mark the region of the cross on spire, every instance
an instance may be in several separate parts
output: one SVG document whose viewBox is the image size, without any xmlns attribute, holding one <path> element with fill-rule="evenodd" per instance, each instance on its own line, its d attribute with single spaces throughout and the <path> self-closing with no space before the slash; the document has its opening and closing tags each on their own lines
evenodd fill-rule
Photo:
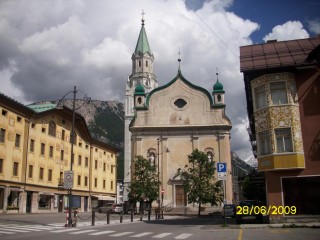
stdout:
<svg viewBox="0 0 320 240">
<path fill-rule="evenodd" d="M 142 25 L 144 25 L 144 17 L 145 13 L 143 9 L 142 10 L 141 17 L 142 15 L 141 22 L 142 20 Z"/>
<path fill-rule="evenodd" d="M 218 75 L 219 75 L 218 71 L 218 67 L 216 67 L 216 72 L 217 80 L 218 82 Z"/>
</svg>

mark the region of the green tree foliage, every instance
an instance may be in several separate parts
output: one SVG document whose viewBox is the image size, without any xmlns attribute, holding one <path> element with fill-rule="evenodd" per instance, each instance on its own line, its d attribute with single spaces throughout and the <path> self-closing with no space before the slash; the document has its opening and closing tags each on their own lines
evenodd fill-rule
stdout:
<svg viewBox="0 0 320 240">
<path fill-rule="evenodd" d="M 221 181 L 215 181 L 214 172 L 215 174 L 215 162 L 208 161 L 208 157 L 206 153 L 202 152 L 196 149 L 189 155 L 188 154 L 189 163 L 181 173 L 181 177 L 184 181 L 184 189 L 188 196 L 188 203 L 199 203 L 198 216 L 200 216 L 201 212 L 201 204 L 211 203 L 211 205 L 216 205 L 223 200 L 223 194 L 221 191 Z"/>
<path fill-rule="evenodd" d="M 263 172 L 252 171 L 249 175 L 245 177 L 243 184 L 243 193 L 244 197 L 250 200 L 257 200 L 263 203 L 267 202 L 266 201 L 266 197 L 265 180 Z"/>
<path fill-rule="evenodd" d="M 148 199 L 151 203 L 158 198 L 159 191 L 159 184 L 156 166 L 152 165 L 149 161 L 141 156 L 137 156 L 133 163 L 134 170 L 133 177 L 128 195 L 129 200 L 131 203 L 135 203 L 141 200 L 141 195 Z"/>
</svg>

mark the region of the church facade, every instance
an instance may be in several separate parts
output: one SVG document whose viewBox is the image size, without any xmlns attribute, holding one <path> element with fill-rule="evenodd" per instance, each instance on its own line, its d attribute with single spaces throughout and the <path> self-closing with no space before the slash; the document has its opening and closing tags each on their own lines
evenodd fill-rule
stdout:
<svg viewBox="0 0 320 240">
<path fill-rule="evenodd" d="M 137 72 L 137 55 L 141 56 L 146 66 L 146 61 L 150 61 L 152 55 L 148 52 L 137 54 L 137 49 L 141 37 L 141 31 L 133 58 L 133 73 L 129 78 L 127 85 L 126 110 L 133 109 L 132 115 L 126 115 L 126 128 L 125 153 L 128 158 L 125 162 L 125 178 L 129 184 L 132 174 L 130 170 L 130 166 L 135 157 L 141 155 L 157 167 L 160 184 L 159 189 L 159 198 L 163 207 L 173 207 L 186 206 L 188 200 L 183 188 L 183 181 L 179 175 L 179 171 L 188 165 L 188 157 L 195 148 L 208 154 L 208 161 L 222 162 L 227 164 L 227 179 L 225 183 L 226 192 L 225 196 L 226 202 L 231 203 L 233 199 L 230 146 L 230 132 L 232 125 L 225 113 L 224 90 L 222 84 L 218 81 L 214 84 L 212 94 L 205 89 L 193 84 L 183 76 L 180 67 L 177 74 L 172 81 L 158 88 L 155 78 L 144 69 L 140 68 L 142 78 L 133 78 Z M 152 76 L 149 81 L 142 76 Z M 140 30 L 144 31 L 144 25 Z M 150 87 L 150 83 L 155 84 Z"/>
</svg>

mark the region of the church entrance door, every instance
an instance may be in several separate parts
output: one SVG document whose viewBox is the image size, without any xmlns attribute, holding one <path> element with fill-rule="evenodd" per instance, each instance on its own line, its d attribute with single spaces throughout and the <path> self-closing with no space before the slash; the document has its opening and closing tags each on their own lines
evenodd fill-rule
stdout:
<svg viewBox="0 0 320 240">
<path fill-rule="evenodd" d="M 184 189 L 183 185 L 175 185 L 176 199 L 176 206 L 185 206 L 185 199 L 186 201 Z"/>
</svg>

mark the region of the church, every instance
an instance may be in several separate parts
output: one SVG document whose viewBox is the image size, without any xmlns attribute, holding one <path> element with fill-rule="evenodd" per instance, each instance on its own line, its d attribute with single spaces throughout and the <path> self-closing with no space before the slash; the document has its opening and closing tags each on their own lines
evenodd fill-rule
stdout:
<svg viewBox="0 0 320 240">
<path fill-rule="evenodd" d="M 136 47 L 132 57 L 132 73 L 129 77 L 126 86 L 125 115 L 125 162 L 124 183 L 125 187 L 124 200 L 126 199 L 132 176 L 131 171 L 131 162 L 140 154 L 157 166 L 158 173 L 161 184 L 159 188 L 159 198 L 163 207 L 173 207 L 188 206 L 188 200 L 183 188 L 183 181 L 179 176 L 179 171 L 188 164 L 188 157 L 195 148 L 208 154 L 208 160 L 227 164 L 227 179 L 225 183 L 225 198 L 228 203 L 233 202 L 232 178 L 231 171 L 230 138 L 231 122 L 225 113 L 225 92 L 222 85 L 218 79 L 214 85 L 211 93 L 205 89 L 195 85 L 184 77 L 180 68 L 180 58 L 177 75 L 165 85 L 159 87 L 153 69 L 154 56 L 151 51 L 144 26 L 144 18 L 142 24 Z"/>
</svg>

